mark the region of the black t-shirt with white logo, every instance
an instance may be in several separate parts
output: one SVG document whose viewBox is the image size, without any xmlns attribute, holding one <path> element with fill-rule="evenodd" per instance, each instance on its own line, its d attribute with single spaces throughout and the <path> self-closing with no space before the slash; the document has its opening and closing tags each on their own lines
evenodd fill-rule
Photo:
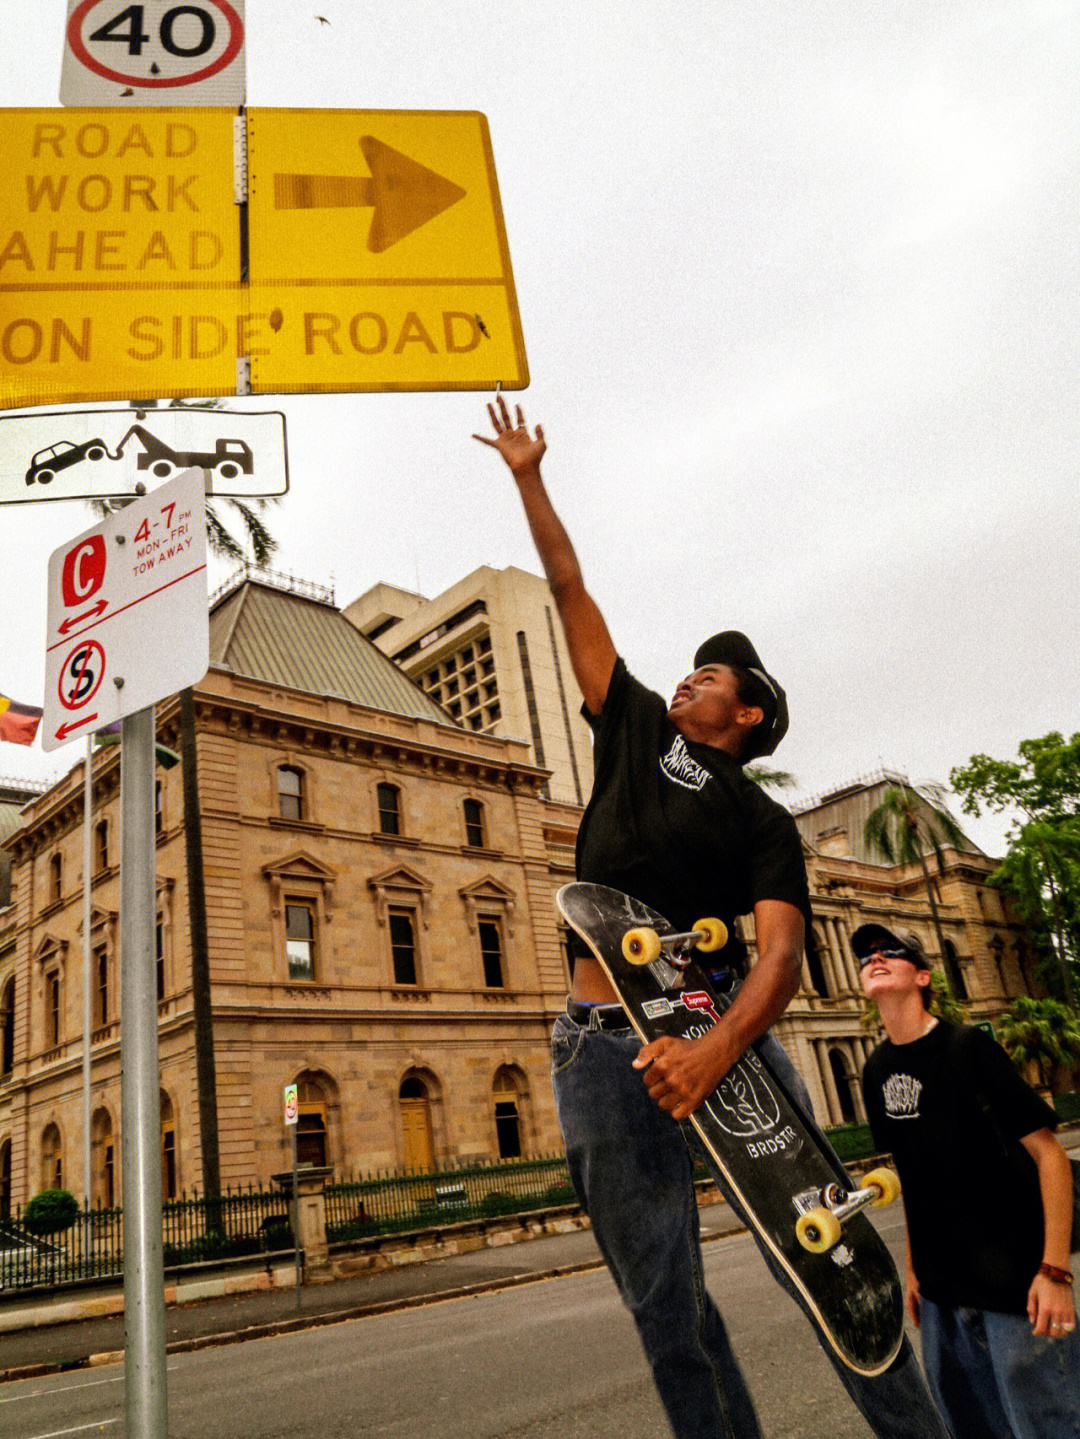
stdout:
<svg viewBox="0 0 1080 1439">
<path fill-rule="evenodd" d="M 926 1035 L 903 1046 L 884 1041 L 868 1060 L 863 1073 L 863 1091 L 875 1142 L 880 1150 L 891 1152 L 901 1179 L 913 1264 L 922 1295 L 941 1305 L 1024 1315 L 1029 1287 L 1041 1261 L 1044 1233 L 1041 1197 L 1035 1163 L 1017 1141 L 1039 1129 L 1057 1127 L 1056 1113 L 1023 1082 L 1005 1051 L 983 1030 L 965 1027 L 955 1039 L 956 1027 L 940 1022 Z M 987 1118 L 980 1096 L 995 1119 Z"/>
<path fill-rule="evenodd" d="M 735 916 L 749 914 L 759 900 L 783 900 L 801 909 L 810 935 L 809 893 L 800 837 L 792 816 L 746 777 L 738 761 L 719 748 L 686 740 L 667 718 L 667 703 L 632 677 L 618 659 L 600 717 L 582 711 L 594 731 L 594 787 L 577 836 L 577 873 L 579 880 L 612 886 L 654 907 L 679 929 L 690 929 L 701 917 L 717 916 L 731 928 Z M 734 936 L 721 955 L 725 965 L 740 969 L 746 952 Z"/>
</svg>

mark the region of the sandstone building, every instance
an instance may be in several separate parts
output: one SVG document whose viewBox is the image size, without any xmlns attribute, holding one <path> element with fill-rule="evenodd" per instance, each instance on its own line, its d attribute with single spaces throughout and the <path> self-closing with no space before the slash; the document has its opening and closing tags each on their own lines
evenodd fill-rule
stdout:
<svg viewBox="0 0 1080 1439">
<path fill-rule="evenodd" d="M 542 594 L 504 570 L 499 582 L 534 594 L 528 608 L 541 640 L 493 581 L 472 620 L 449 623 L 477 597 L 457 596 L 413 681 L 317 588 L 242 572 L 211 603 L 211 669 L 195 691 L 223 1183 L 265 1182 L 288 1165 L 282 1086 L 300 1084 L 300 1160 L 362 1170 L 558 1149 L 560 1141 L 549 1080 L 548 1032 L 567 991 L 565 944 L 551 897 L 573 874 L 573 846 L 580 814 L 573 772 L 587 797 L 592 757 L 562 726 L 581 704 L 562 649 L 539 659 L 548 626 Z M 82 762 L 43 794 L 17 793 L 0 807 L 11 894 L 0 893 L 0 1210 L 55 1182 L 106 1203 L 120 1199 L 119 896 L 119 753 L 112 748 L 93 756 L 91 979 L 93 990 L 92 1175 L 82 1174 L 81 1099 L 82 954 Z M 859 988 L 849 935 L 866 918 L 917 931 L 937 954 L 921 872 L 880 863 L 861 848 L 862 823 L 888 783 L 886 775 L 836 792 L 797 815 L 808 863 L 817 947 L 804 964 L 802 988 L 776 1029 L 808 1083 L 819 1119 L 829 1124 L 863 1116 L 858 1077 L 874 1039 L 859 1026 Z M 157 948 L 163 1188 L 168 1195 L 201 1185 L 189 951 L 181 769 L 156 774 Z M 992 1017 L 1014 994 L 1026 992 L 1032 957 L 1022 930 L 985 882 L 995 863 L 975 849 L 949 853 L 939 890 L 949 969 L 959 976 L 974 1018 Z M 451 715 L 443 668 L 448 654 L 467 670 L 488 638 L 501 698 L 524 677 L 517 632 L 525 633 L 546 766 L 561 752 L 561 780 L 536 761 L 524 683 L 525 735 L 495 733 L 508 711 L 473 724 L 475 709 Z M 178 702 L 158 707 L 161 740 L 178 747 Z M 368 607 L 386 620 L 393 600 L 384 593 Z M 542 663 L 552 689 L 540 703 Z"/>
</svg>

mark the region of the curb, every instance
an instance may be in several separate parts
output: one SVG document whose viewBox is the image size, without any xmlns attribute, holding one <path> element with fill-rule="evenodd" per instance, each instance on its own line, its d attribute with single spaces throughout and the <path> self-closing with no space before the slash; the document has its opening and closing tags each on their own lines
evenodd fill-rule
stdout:
<svg viewBox="0 0 1080 1439">
<path fill-rule="evenodd" d="M 305 1315 L 170 1342 L 166 1346 L 166 1355 L 186 1353 L 268 1337 L 283 1335 L 398 1311 L 430 1306 L 437 1303 L 471 1297 L 605 1268 L 603 1261 L 598 1259 L 484 1281 L 475 1284 L 315 1314 Z M 0 1371 L 0 1384 L 122 1362 L 125 1350 L 116 1350 L 93 1354 L 74 1360 L 16 1366 Z"/>
</svg>

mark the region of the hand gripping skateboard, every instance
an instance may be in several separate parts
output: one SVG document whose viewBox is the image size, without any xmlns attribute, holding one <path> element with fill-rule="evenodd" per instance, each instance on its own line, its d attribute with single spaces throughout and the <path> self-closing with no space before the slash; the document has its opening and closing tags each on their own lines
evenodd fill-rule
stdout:
<svg viewBox="0 0 1080 1439">
<path fill-rule="evenodd" d="M 824 1341 L 850 1369 L 870 1377 L 885 1370 L 898 1353 L 903 1335 L 903 1298 L 893 1260 L 862 1209 L 887 1204 L 899 1194 L 899 1181 L 890 1169 L 872 1171 L 861 1188 L 854 1185 L 836 1155 L 808 1125 L 780 1082 L 752 1045 L 689 1120 L 703 1145 L 709 1167 L 723 1190 L 733 1194 L 759 1238 L 774 1257 Z M 694 1039 L 718 1022 L 731 1000 L 714 991 L 691 955 L 694 949 L 706 952 L 721 948 L 728 936 L 720 920 L 701 920 L 690 933 L 677 933 L 661 915 L 621 892 L 597 885 L 578 883 L 564 886 L 557 894 L 558 910 L 585 941 L 608 976 L 634 1030 L 645 1044 L 664 1035 Z"/>
</svg>

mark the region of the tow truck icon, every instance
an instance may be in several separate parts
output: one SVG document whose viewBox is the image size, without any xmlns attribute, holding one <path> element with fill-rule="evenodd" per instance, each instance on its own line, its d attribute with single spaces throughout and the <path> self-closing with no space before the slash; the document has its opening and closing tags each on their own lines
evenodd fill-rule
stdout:
<svg viewBox="0 0 1080 1439">
<path fill-rule="evenodd" d="M 252 475 L 254 466 L 252 451 L 246 443 L 238 439 L 218 438 L 213 451 L 176 451 L 141 425 L 130 426 L 114 453 L 110 453 L 103 440 L 97 438 L 78 444 L 64 440 L 39 451 L 33 456 L 25 477 L 26 485 L 49 484 L 57 473 L 85 460 L 97 461 L 107 456 L 111 460 L 119 460 L 129 441 L 135 437 L 143 448 L 136 458 L 136 469 L 150 471 L 161 479 L 185 468 L 200 468 L 214 472 L 223 479 L 232 479 L 241 474 Z"/>
</svg>

